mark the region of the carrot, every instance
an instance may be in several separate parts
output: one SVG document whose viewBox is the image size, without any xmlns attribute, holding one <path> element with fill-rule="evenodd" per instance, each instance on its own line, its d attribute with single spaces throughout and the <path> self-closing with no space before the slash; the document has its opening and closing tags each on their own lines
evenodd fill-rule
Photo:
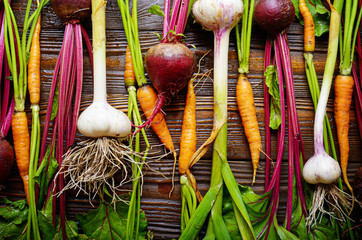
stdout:
<svg viewBox="0 0 362 240">
<path fill-rule="evenodd" d="M 349 142 L 348 138 L 349 124 L 349 114 L 354 84 L 353 76 L 349 75 L 338 75 L 335 80 L 335 90 L 334 111 L 337 130 L 338 141 L 340 150 L 340 161 L 343 178 L 348 188 L 353 196 L 353 190 L 348 180 L 347 173 L 347 167 L 349 155 Z"/>
<path fill-rule="evenodd" d="M 128 44 L 127 46 L 125 60 L 125 65 L 124 80 L 126 87 L 131 86 L 136 86 L 136 84 L 137 84 L 135 75 L 133 65 L 131 53 Z"/>
<path fill-rule="evenodd" d="M 29 134 L 28 127 L 27 117 L 25 112 L 15 112 L 12 118 L 12 129 L 14 145 L 15 152 L 17 165 L 18 167 L 19 173 L 23 181 L 24 186 L 24 190 L 29 204 L 29 163 L 30 155 L 29 157 L 30 151 L 30 138 Z"/>
<path fill-rule="evenodd" d="M 186 174 L 188 168 L 189 162 L 192 156 L 196 150 L 196 100 L 194 90 L 193 82 L 194 78 L 189 81 L 188 88 L 186 98 L 186 102 L 183 119 L 182 130 L 180 143 L 179 166 L 179 170 L 178 168 L 180 174 Z"/>
<path fill-rule="evenodd" d="M 41 29 L 41 19 L 40 14 L 34 30 L 32 41 L 29 58 L 28 67 L 28 87 L 29 91 L 30 101 L 33 104 L 38 104 L 40 99 L 40 44 L 39 37 Z"/>
<path fill-rule="evenodd" d="M 156 104 L 157 98 L 157 94 L 151 86 L 147 85 L 144 85 L 137 90 L 137 97 L 139 101 L 141 107 L 147 119 L 151 117 Z M 151 126 L 153 130 L 157 135 L 166 148 L 171 151 L 175 150 L 173 142 L 169 131 L 165 121 L 164 116 L 160 111 L 152 121 Z M 174 157 L 176 154 L 174 151 Z"/>
<path fill-rule="evenodd" d="M 256 115 L 256 111 L 254 103 L 253 93 L 251 85 L 247 78 L 246 74 L 240 74 L 238 80 L 236 88 L 236 99 L 239 111 L 242 121 L 244 128 L 245 134 L 249 143 L 249 147 L 250 149 L 253 168 L 253 184 L 255 181 L 255 177 L 259 162 L 260 152 L 261 146 L 262 148 L 261 142 L 261 138 L 257 120 Z"/>
<path fill-rule="evenodd" d="M 311 13 L 306 5 L 305 0 L 299 0 L 299 8 L 301 15 L 302 13 L 304 24 L 304 48 L 305 52 L 314 52 L 315 48 L 315 31 L 313 18 Z"/>
</svg>

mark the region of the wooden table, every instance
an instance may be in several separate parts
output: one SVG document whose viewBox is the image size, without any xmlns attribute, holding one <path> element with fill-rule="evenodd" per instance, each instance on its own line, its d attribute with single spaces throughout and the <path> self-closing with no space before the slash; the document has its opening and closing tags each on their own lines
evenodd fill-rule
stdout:
<svg viewBox="0 0 362 240">
<path fill-rule="evenodd" d="M 155 171 L 145 170 L 141 208 L 145 211 L 148 222 L 148 227 L 154 234 L 154 239 L 166 239 L 177 238 L 180 234 L 180 187 L 177 175 L 175 189 L 170 199 L 168 195 L 171 185 L 171 177 L 173 162 L 170 156 L 157 162 L 151 163 L 150 167 Z M 237 180 L 240 184 L 250 186 L 252 177 L 250 158 L 248 147 L 235 101 L 235 87 L 238 75 L 237 69 L 238 65 L 234 32 L 231 33 L 229 58 L 228 123 L 228 158 L 230 165 Z M 107 6 L 107 44 L 107 77 L 109 102 L 114 106 L 122 110 L 127 111 L 127 94 L 123 81 L 125 51 L 127 44 L 116 0 L 109 0 Z M 308 88 L 304 70 L 302 26 L 294 22 L 287 31 L 291 50 L 295 83 L 295 90 L 297 109 L 307 158 L 313 154 L 313 131 L 314 111 Z M 42 82 L 41 111 L 42 121 L 44 118 L 51 80 L 56 61 L 62 42 L 64 27 L 62 23 L 56 16 L 48 4 L 43 10 L 41 40 L 42 62 L 41 66 Z M 265 34 L 255 27 L 252 35 L 249 78 L 254 92 L 258 120 L 264 144 L 263 93 L 263 61 Z M 212 128 L 213 106 L 213 88 L 212 80 L 208 79 L 197 87 L 197 143 L 199 147 L 208 137 Z M 140 39 L 143 53 L 159 41 L 155 33 L 161 34 L 162 28 L 162 18 L 148 13 L 147 9 L 154 4 L 164 5 L 162 0 L 140 0 L 139 5 L 139 17 Z M 175 146 L 179 146 L 185 94 L 185 89 L 168 105 L 163 108 L 167 114 L 166 118 Z M 191 24 L 185 33 L 187 43 L 195 45 L 196 49 L 190 48 L 198 59 L 213 47 L 213 33 L 204 31 L 198 24 Z M 359 134 L 354 109 L 352 105 L 349 140 L 351 147 L 348 175 L 352 185 L 354 175 L 358 168 L 362 166 L 360 159 L 362 154 L 361 141 Z M 207 153 L 193 168 L 193 172 L 198 182 L 198 186 L 202 193 L 206 192 L 209 185 L 211 169 L 211 148 Z M 75 196 L 74 192 L 69 192 L 67 202 L 67 214 L 70 219 L 74 219 L 75 214 L 93 209 L 89 203 L 87 196 Z M 15 166 L 3 193 L 11 199 L 24 198 L 21 181 Z M 92 87 L 91 68 L 88 56 L 85 54 L 84 84 L 81 110 L 91 103 L 92 96 Z M 321 81 L 327 50 L 327 35 L 317 39 L 315 61 L 318 78 Z M 287 178 L 286 163 L 284 163 L 281 178 L 281 190 L 280 217 L 284 213 L 286 198 Z M 18 23 L 22 23 L 27 1 L 23 0 L 14 0 L 12 4 Z M 264 181 L 264 158 L 263 154 L 257 177 L 252 189 L 259 193 L 263 191 Z M 333 115 L 333 90 L 328 103 L 327 111 L 334 135 L 337 140 Z M 201 63 L 201 74 L 213 67 L 213 54 L 209 53 Z M 150 128 L 147 132 L 151 145 L 159 145 L 154 150 L 165 151 L 155 135 Z M 272 159 L 276 154 L 276 133 L 272 135 Z M 84 24 L 91 37 L 91 26 L 90 21 Z M 287 150 L 283 157 L 287 160 Z M 30 113 L 29 103 L 26 110 Z M 79 135 L 78 139 L 85 138 Z M 129 185 L 124 188 L 129 189 Z"/>
</svg>

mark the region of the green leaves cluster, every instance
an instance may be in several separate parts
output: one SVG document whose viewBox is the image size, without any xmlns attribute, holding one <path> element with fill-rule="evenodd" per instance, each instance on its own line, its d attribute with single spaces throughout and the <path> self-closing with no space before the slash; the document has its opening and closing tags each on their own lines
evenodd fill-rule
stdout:
<svg viewBox="0 0 362 240">
<path fill-rule="evenodd" d="M 87 213 L 78 214 L 76 218 L 85 234 L 91 239 L 110 239 L 119 240 L 126 239 L 126 225 L 128 210 L 128 205 L 122 202 L 118 202 L 115 204 L 108 204 L 102 201 L 97 209 L 94 210 Z M 147 229 L 147 222 L 144 211 L 141 211 L 141 218 L 137 240 L 146 239 Z"/>
</svg>

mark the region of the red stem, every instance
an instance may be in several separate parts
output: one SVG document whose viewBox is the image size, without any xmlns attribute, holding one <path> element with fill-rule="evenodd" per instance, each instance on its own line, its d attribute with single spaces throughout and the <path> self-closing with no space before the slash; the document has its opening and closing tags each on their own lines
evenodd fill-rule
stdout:
<svg viewBox="0 0 362 240">
<path fill-rule="evenodd" d="M 81 99 L 82 88 L 83 76 L 83 48 L 81 32 L 82 31 L 81 27 L 82 26 L 77 24 L 76 26 L 75 24 L 75 49 L 76 53 L 75 54 L 76 58 L 75 61 L 77 77 L 76 91 L 74 107 L 73 114 L 73 125 L 71 126 L 70 139 L 69 145 L 72 145 L 74 142 L 76 131 L 76 124 L 79 114 L 80 105 Z M 91 59 L 93 59 L 93 55 L 90 51 Z"/>
<path fill-rule="evenodd" d="M 0 135 L 0 139 L 1 139 L 8 135 L 7 134 L 10 128 L 11 124 L 11 119 L 14 111 L 15 105 L 15 101 L 14 97 L 13 97 L 7 114 L 2 124 L 1 129 Z"/>
<path fill-rule="evenodd" d="M 179 34 L 184 32 L 184 29 L 186 25 L 187 15 L 189 4 L 189 0 L 181 0 L 181 8 L 179 12 L 179 16 L 177 20 L 177 25 L 176 34 Z M 180 39 L 181 41 L 181 36 Z"/>
<path fill-rule="evenodd" d="M 170 0 L 165 0 L 164 14 L 163 27 L 163 34 L 162 38 L 164 39 L 166 37 L 167 33 L 169 30 L 169 20 L 170 4 Z"/>
<path fill-rule="evenodd" d="M 173 1 L 172 11 L 171 15 L 171 19 L 170 24 L 167 31 L 168 33 L 171 30 L 175 30 L 175 28 L 178 16 L 180 4 L 181 0 L 177 0 Z M 166 34 L 167 36 L 167 33 Z"/>
<path fill-rule="evenodd" d="M 270 120 L 270 94 L 269 94 L 267 85 L 265 83 L 265 76 L 264 79 L 264 112 L 265 144 L 266 159 L 265 172 L 265 185 L 264 189 L 266 192 L 269 185 L 270 173 L 270 166 L 271 148 L 271 134 L 269 126 Z M 267 37 L 265 48 L 264 59 L 264 71 L 266 70 L 267 66 L 269 66 L 271 62 L 271 54 L 272 46 L 269 39 Z"/>
<path fill-rule="evenodd" d="M 43 131 L 43 135 L 42 139 L 40 157 L 40 161 L 39 165 L 41 163 L 45 155 L 46 149 L 47 136 L 48 136 L 50 122 L 51 112 L 54 99 L 55 91 L 58 84 L 59 79 L 58 76 L 59 73 L 61 60 L 63 56 L 64 48 L 64 40 L 60 51 L 56 64 L 52 80 L 52 83 L 50 92 L 48 100 L 48 104 L 47 109 L 45 123 Z"/>
<path fill-rule="evenodd" d="M 281 59 L 279 50 L 276 45 L 274 49 L 276 62 L 279 87 L 280 98 L 281 114 L 281 119 L 282 119 L 280 127 L 280 134 L 278 134 L 277 155 L 276 165 L 270 182 L 267 191 L 269 191 L 274 187 L 276 183 L 278 178 L 280 177 L 280 173 L 282 160 L 284 146 L 285 136 L 285 121 L 282 120 L 285 119 L 285 105 L 284 88 L 282 68 Z"/>
<path fill-rule="evenodd" d="M 64 150 L 64 140 L 63 142 L 65 131 L 64 124 L 66 124 L 67 116 L 67 107 L 72 103 L 67 101 L 67 96 L 73 87 L 69 86 L 72 81 L 71 78 L 73 64 L 72 63 L 74 51 L 74 33 L 72 24 L 67 24 L 65 30 L 64 36 L 65 54 L 63 55 L 61 67 L 60 71 L 59 90 L 58 113 L 58 136 L 56 157 L 59 164 L 61 166 L 63 160 Z M 59 196 L 60 200 L 60 222 L 62 230 L 63 238 L 65 240 L 67 239 L 65 221 L 66 221 L 65 212 L 65 202 L 66 200 L 64 192 Z M 60 173 L 58 178 L 59 190 L 62 190 L 64 187 L 64 174 Z"/>
<path fill-rule="evenodd" d="M 291 133 L 292 123 L 290 111 L 290 104 L 287 100 L 288 110 L 288 115 L 287 113 L 288 121 L 288 189 L 287 196 L 286 217 L 286 228 L 289 232 L 290 231 L 291 223 L 292 212 L 293 202 L 293 179 L 294 173 L 293 175 L 294 169 L 294 140 L 293 136 Z"/>
<path fill-rule="evenodd" d="M 79 25 L 81 28 L 82 35 L 84 40 L 85 40 L 86 46 L 87 47 L 90 59 L 90 65 L 93 66 L 93 53 L 92 42 L 91 42 L 87 33 L 82 25 Z M 92 69 L 92 76 L 93 74 L 93 67 Z M 83 59 L 82 60 L 83 62 Z"/>
</svg>

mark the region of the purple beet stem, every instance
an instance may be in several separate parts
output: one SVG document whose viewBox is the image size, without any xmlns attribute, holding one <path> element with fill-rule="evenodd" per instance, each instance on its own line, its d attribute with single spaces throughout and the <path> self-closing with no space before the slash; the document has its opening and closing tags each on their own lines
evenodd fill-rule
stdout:
<svg viewBox="0 0 362 240">
<path fill-rule="evenodd" d="M 164 14 L 163 27 L 163 34 L 162 38 L 165 38 L 167 34 L 169 27 L 169 14 L 168 14 L 170 10 L 170 0 L 165 0 Z"/>
<path fill-rule="evenodd" d="M 172 30 L 176 32 L 176 34 L 181 34 L 183 33 L 185 29 L 188 16 L 188 14 L 189 0 L 175 0 L 173 3 L 170 23 L 168 20 L 169 5 L 170 5 L 169 0 L 165 0 L 165 13 L 163 29 L 163 42 L 167 42 L 168 41 L 167 37 L 168 31 Z M 181 36 L 177 36 L 177 41 L 180 41 L 182 37 Z"/>
<path fill-rule="evenodd" d="M 361 23 L 359 27 L 361 31 L 358 31 L 357 36 L 356 44 L 355 49 L 356 51 L 359 73 L 360 82 L 358 79 L 356 68 L 352 65 L 352 74 L 354 79 L 355 85 L 353 97 L 356 110 L 356 113 L 359 130 L 360 136 L 362 140 L 362 94 L 361 90 L 362 80 L 362 56 L 361 37 L 362 25 Z M 358 4 L 361 9 L 362 1 L 360 0 L 359 0 Z"/>
<path fill-rule="evenodd" d="M 270 120 L 270 94 L 269 94 L 267 85 L 265 83 L 265 76 L 264 78 L 264 110 L 265 132 L 265 151 L 267 155 L 266 159 L 265 174 L 265 185 L 264 189 L 266 193 L 269 184 L 270 176 L 270 161 L 269 157 L 271 157 L 271 134 L 269 126 Z M 271 63 L 271 53 L 272 47 L 268 38 L 266 41 L 264 59 L 265 59 L 264 66 L 264 72 Z"/>
<path fill-rule="evenodd" d="M 44 158 L 47 147 L 47 137 L 49 133 L 49 128 L 51 124 L 51 111 L 54 100 L 55 91 L 58 85 L 59 90 L 58 103 L 58 110 L 55 118 L 53 121 L 53 131 L 49 146 L 50 148 L 50 156 L 55 150 L 55 156 L 59 165 L 62 164 L 64 153 L 67 148 L 74 143 L 76 131 L 76 123 L 78 118 L 80 106 L 82 88 L 83 74 L 83 49 L 82 34 L 89 51 L 91 64 L 93 59 L 91 43 L 87 34 L 83 27 L 79 24 L 74 24 L 70 23 L 66 25 L 62 47 L 58 57 L 52 81 L 43 136 L 41 147 L 40 160 Z M 63 239 L 67 239 L 66 230 L 66 213 L 65 205 L 66 197 L 64 193 L 59 196 L 60 206 L 59 206 Z M 64 188 L 64 178 L 63 174 L 59 174 L 56 185 L 50 189 L 54 189 L 53 195 Z M 55 224 L 56 208 L 56 196 L 53 199 L 53 224 Z M 64 139 L 66 139 L 64 147 Z M 53 150 L 54 143 L 56 144 Z"/>
<path fill-rule="evenodd" d="M 277 143 L 277 158 L 275 168 L 270 182 L 267 191 L 273 190 L 273 193 L 271 203 L 271 209 L 268 221 L 265 227 L 259 237 L 266 231 L 265 239 L 268 239 L 269 232 L 273 222 L 276 215 L 278 203 L 279 202 L 280 176 L 282 160 L 285 138 L 285 121 L 281 121 L 281 124 L 278 130 Z M 283 76 L 281 58 L 279 49 L 276 46 L 274 49 L 277 71 L 279 86 L 285 86 L 284 85 L 283 80 Z M 285 119 L 285 107 L 284 89 L 283 87 L 279 87 L 280 100 L 281 110 L 281 119 Z"/>
</svg>

